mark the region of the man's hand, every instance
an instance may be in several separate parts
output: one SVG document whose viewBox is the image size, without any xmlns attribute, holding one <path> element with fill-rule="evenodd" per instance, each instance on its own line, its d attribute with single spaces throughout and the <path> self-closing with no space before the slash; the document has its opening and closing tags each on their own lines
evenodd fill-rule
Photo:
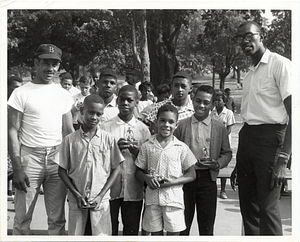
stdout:
<svg viewBox="0 0 300 242">
<path fill-rule="evenodd" d="M 212 169 L 215 170 L 219 169 L 220 166 L 219 165 L 217 161 L 213 159 L 200 159 L 199 161 L 198 159 L 197 165 L 202 168 Z"/>
<path fill-rule="evenodd" d="M 30 187 L 30 183 L 27 174 L 22 170 L 14 171 L 16 170 L 14 170 L 12 182 L 16 189 L 21 190 L 23 190 L 26 194 L 27 192 L 27 187 Z"/>
<path fill-rule="evenodd" d="M 160 186 L 159 182 L 156 177 L 151 176 L 147 174 L 146 173 L 145 181 L 148 186 L 150 189 L 155 190 L 159 188 Z"/>
<path fill-rule="evenodd" d="M 101 194 L 102 193 L 98 194 L 93 200 L 90 200 L 88 201 L 90 205 L 91 204 L 96 203 L 96 208 L 95 206 L 94 210 L 100 210 L 100 207 L 103 197 Z"/>
<path fill-rule="evenodd" d="M 236 186 L 238 185 L 237 176 L 237 168 L 235 167 L 231 174 L 230 179 L 230 183 L 233 190 L 236 191 Z"/>
<path fill-rule="evenodd" d="M 270 189 L 272 189 L 275 187 L 279 187 L 283 182 L 285 178 L 286 174 L 286 169 L 288 160 L 284 158 L 276 156 L 277 161 L 273 169 L 270 186 Z"/>
<path fill-rule="evenodd" d="M 87 203 L 83 197 L 82 195 L 77 195 L 76 198 L 78 208 L 82 209 L 82 207 L 87 205 Z"/>
</svg>

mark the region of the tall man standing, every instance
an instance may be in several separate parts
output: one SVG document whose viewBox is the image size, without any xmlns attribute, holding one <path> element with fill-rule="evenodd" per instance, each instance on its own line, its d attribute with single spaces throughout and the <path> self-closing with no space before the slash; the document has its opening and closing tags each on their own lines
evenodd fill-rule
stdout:
<svg viewBox="0 0 300 242">
<path fill-rule="evenodd" d="M 286 166 L 291 153 L 291 107 L 292 79 L 292 68 L 291 61 L 275 53 L 269 51 L 263 44 L 263 38 L 260 27 L 256 22 L 248 21 L 239 26 L 237 32 L 237 40 L 245 54 L 251 57 L 252 63 L 249 71 L 245 77 L 243 83 L 243 95 L 241 109 L 241 114 L 245 122 L 239 134 L 239 142 L 237 156 L 237 175 L 239 190 L 240 205 L 243 221 L 245 231 L 245 235 L 282 235 L 282 227 L 278 202 L 280 195 L 281 185 L 284 179 Z M 234 184 L 234 174 L 232 174 L 232 187 Z"/>
<path fill-rule="evenodd" d="M 59 67 L 61 60 L 62 51 L 54 45 L 50 44 L 42 44 L 37 49 L 34 62 L 37 72 L 34 79 L 14 91 L 8 101 L 8 110 L 9 122 L 8 126 L 9 138 L 9 150 L 12 161 L 13 171 L 13 183 L 16 187 L 15 204 L 15 215 L 13 229 L 13 235 L 27 235 L 31 234 L 30 227 L 33 212 L 41 185 L 43 184 L 45 200 L 45 205 L 48 218 L 48 231 L 49 235 L 65 235 L 65 217 L 64 208 L 66 193 L 66 188 L 58 175 L 58 165 L 53 161 L 58 158 L 57 152 L 63 136 L 73 132 L 72 121 L 72 117 L 70 112 L 73 102 L 71 97 L 67 91 L 54 83 L 53 78 Z"/>
</svg>

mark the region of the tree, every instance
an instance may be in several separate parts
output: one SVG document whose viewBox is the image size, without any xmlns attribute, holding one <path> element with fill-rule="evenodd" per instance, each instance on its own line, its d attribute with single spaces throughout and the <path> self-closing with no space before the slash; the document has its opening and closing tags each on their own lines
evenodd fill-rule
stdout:
<svg viewBox="0 0 300 242">
<path fill-rule="evenodd" d="M 273 20 L 270 26 L 265 40 L 265 44 L 270 50 L 282 55 L 290 59 L 291 59 L 291 10 L 274 10 L 270 11 L 272 12 L 275 18 Z"/>
<path fill-rule="evenodd" d="M 176 50 L 178 38 L 182 25 L 187 25 L 189 15 L 195 11 L 193 10 L 146 10 L 148 26 L 147 30 L 148 38 L 149 55 L 150 59 L 150 73 L 151 81 L 154 87 L 156 87 L 163 81 L 170 82 L 172 77 L 179 69 L 178 62 L 176 56 Z"/>
<path fill-rule="evenodd" d="M 225 79 L 230 72 L 232 66 L 234 62 L 241 53 L 237 48 L 237 44 L 234 38 L 236 31 L 237 27 L 243 22 L 243 17 L 234 11 L 226 10 L 210 10 L 203 16 L 207 18 L 205 25 L 204 33 L 198 36 L 199 48 L 200 52 L 207 56 L 210 60 L 213 67 L 213 72 L 219 73 L 220 79 L 220 89 L 223 90 L 224 88 Z"/>
</svg>

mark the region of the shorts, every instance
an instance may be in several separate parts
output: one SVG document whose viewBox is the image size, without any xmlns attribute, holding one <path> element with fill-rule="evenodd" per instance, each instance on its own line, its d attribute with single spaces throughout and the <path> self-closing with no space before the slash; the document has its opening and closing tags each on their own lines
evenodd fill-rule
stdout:
<svg viewBox="0 0 300 242">
<path fill-rule="evenodd" d="M 170 206 L 151 205 L 147 205 L 144 212 L 143 216 L 142 227 L 145 230 L 149 232 L 156 232 L 160 231 L 164 229 L 168 232 L 178 232 L 182 231 L 186 229 L 184 214 L 184 209 Z"/>
</svg>

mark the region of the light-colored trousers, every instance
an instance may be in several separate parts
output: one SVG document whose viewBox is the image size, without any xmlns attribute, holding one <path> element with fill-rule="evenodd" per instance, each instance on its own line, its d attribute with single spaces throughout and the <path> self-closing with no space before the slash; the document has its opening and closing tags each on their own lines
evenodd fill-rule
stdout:
<svg viewBox="0 0 300 242">
<path fill-rule="evenodd" d="M 44 198 L 47 216 L 48 218 L 48 235 L 65 235 L 65 201 L 67 189 L 58 174 L 58 165 L 53 161 L 58 158 L 58 146 L 43 148 L 33 148 L 21 145 L 21 160 L 23 168 L 29 179 L 30 187 L 27 187 L 27 193 L 16 189 L 15 200 L 15 215 L 13 229 L 13 235 L 27 235 L 31 234 L 30 230 L 30 226 L 34 209 L 36 204 L 41 185 L 43 185 L 44 191 Z"/>
</svg>

